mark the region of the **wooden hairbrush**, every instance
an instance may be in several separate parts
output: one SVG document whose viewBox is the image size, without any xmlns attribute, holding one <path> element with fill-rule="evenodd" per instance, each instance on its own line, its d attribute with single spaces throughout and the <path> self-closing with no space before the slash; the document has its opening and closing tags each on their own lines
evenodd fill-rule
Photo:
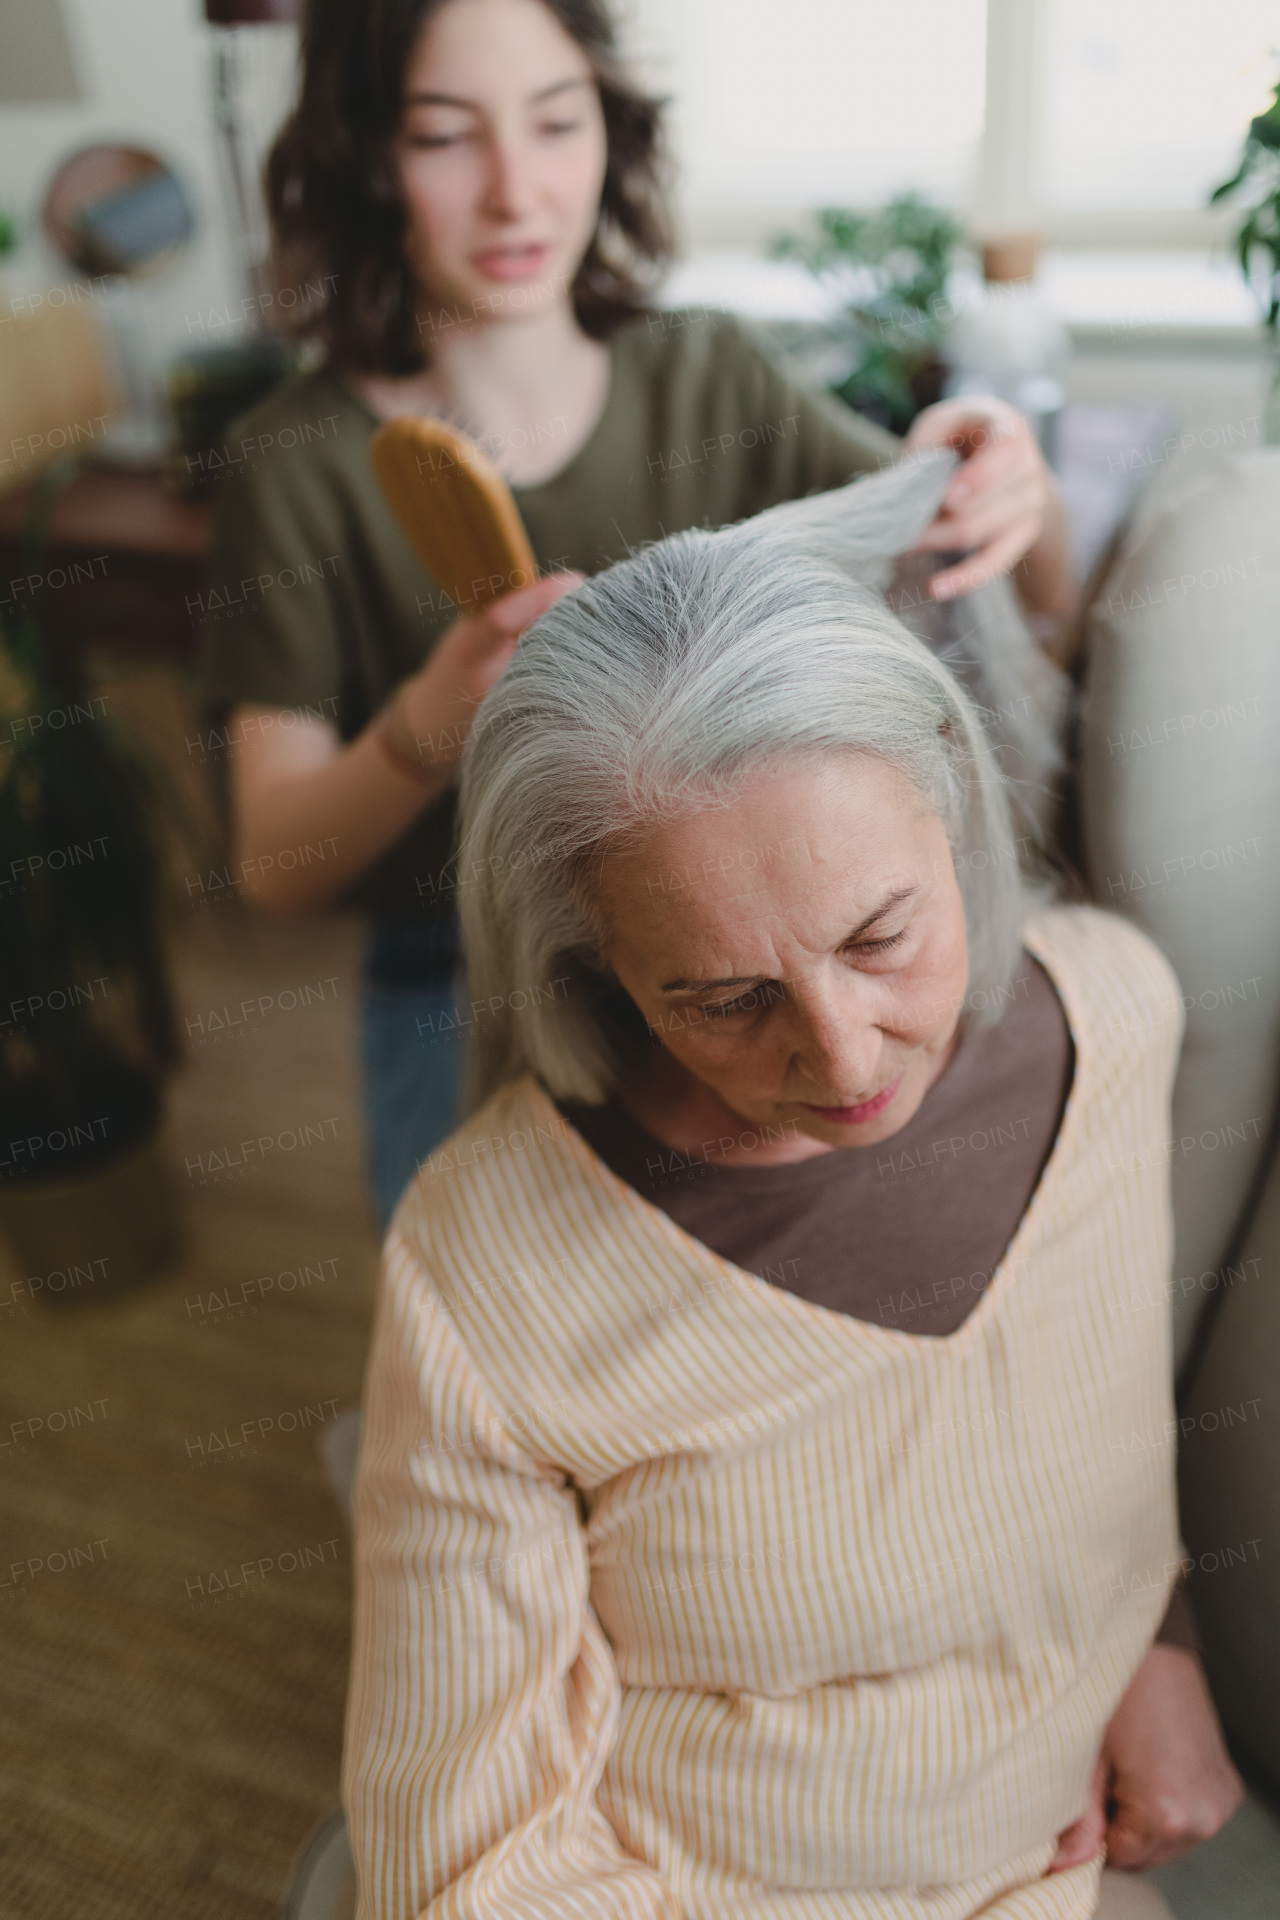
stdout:
<svg viewBox="0 0 1280 1920">
<path fill-rule="evenodd" d="M 511 491 L 495 466 L 475 444 L 438 419 L 403 417 L 382 424 L 371 438 L 370 461 L 383 493 L 418 559 L 437 584 L 444 589 L 462 614 L 477 614 L 501 596 L 538 579 L 536 561 Z"/>
</svg>

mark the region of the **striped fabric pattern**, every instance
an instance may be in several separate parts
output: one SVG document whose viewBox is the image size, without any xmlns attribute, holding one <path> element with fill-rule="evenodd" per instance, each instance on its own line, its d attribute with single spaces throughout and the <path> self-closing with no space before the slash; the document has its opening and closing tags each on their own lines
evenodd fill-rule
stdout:
<svg viewBox="0 0 1280 1920">
<path fill-rule="evenodd" d="M 361 1886 L 360 1920 L 681 1916 L 712 1920 L 1084 1920 L 1097 1903 L 1098 1864 L 1045 1878 L 1056 1833 L 1082 1810 L 1100 1734 L 1161 1621 L 1178 1558 L 1172 1448 L 1156 1443 L 1172 1413 L 1168 1327 L 1160 1311 L 1125 1311 L 1134 1294 L 1158 1301 L 1169 1269 L 1168 1114 L 1181 1004 L 1169 967 L 1141 934 L 1092 908 L 1044 911 L 1025 933 L 1063 998 L 1076 1049 L 1075 1083 L 1049 1164 L 991 1286 L 953 1335 L 926 1339 L 825 1311 L 738 1269 L 689 1236 L 605 1168 L 532 1079 L 506 1088 L 431 1158 L 401 1204 L 386 1247 L 357 1486 L 357 1600 L 345 1791 Z"/>
</svg>

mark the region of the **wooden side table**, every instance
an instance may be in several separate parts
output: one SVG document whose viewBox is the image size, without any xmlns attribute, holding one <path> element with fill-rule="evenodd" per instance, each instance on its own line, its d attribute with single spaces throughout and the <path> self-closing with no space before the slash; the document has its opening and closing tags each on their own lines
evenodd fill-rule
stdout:
<svg viewBox="0 0 1280 1920">
<path fill-rule="evenodd" d="M 0 498 L 0 610 L 31 606 L 41 618 L 50 647 L 102 651 L 183 667 L 194 657 L 197 631 L 187 599 L 200 591 L 212 539 L 212 501 L 178 497 L 164 491 L 157 476 L 88 466 L 70 481 L 55 504 L 45 558 L 34 572 L 25 565 L 23 537 L 32 498 L 30 487 Z"/>
</svg>

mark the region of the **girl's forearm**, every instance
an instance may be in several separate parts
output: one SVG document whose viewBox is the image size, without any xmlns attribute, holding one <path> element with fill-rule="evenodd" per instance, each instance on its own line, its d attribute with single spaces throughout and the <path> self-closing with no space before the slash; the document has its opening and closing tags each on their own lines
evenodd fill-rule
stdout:
<svg viewBox="0 0 1280 1920">
<path fill-rule="evenodd" d="M 1056 488 L 1050 487 L 1042 529 L 1038 539 L 1014 569 L 1013 580 L 1021 605 L 1040 628 L 1048 629 L 1044 639 L 1045 648 L 1061 667 L 1071 664 L 1064 651 L 1074 627 L 1079 606 L 1080 589 L 1072 571 L 1065 510 Z"/>
<path fill-rule="evenodd" d="M 378 741 L 376 721 L 351 743 L 340 746 L 329 732 L 328 742 L 298 740 L 295 726 L 287 755 L 259 753 L 241 761 L 235 783 L 234 856 L 243 892 L 259 906 L 286 917 L 328 906 L 378 859 L 445 789 L 445 775 L 429 783 L 396 768 Z"/>
</svg>

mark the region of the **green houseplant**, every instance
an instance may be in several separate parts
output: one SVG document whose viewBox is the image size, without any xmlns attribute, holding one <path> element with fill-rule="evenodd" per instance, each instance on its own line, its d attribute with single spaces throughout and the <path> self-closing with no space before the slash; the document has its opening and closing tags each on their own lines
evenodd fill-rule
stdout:
<svg viewBox="0 0 1280 1920">
<path fill-rule="evenodd" d="M 1276 84 L 1272 106 L 1250 121 L 1239 165 L 1232 177 L 1218 186 L 1209 197 L 1211 206 L 1243 196 L 1246 214 L 1236 234 L 1236 251 L 1247 281 L 1261 293 L 1264 323 L 1270 338 L 1272 356 L 1271 377 L 1265 416 L 1265 438 L 1270 445 L 1280 443 L 1280 84 Z"/>
<path fill-rule="evenodd" d="M 161 937 L 163 869 L 154 781 L 142 759 L 110 722 L 103 697 L 91 694 L 78 659 L 54 656 L 30 601 L 0 607 L 0 949 L 4 953 L 5 1003 L 0 1009 L 0 1227 L 48 1298 L 71 1295 L 87 1279 L 94 1298 L 148 1277 L 171 1262 L 180 1240 L 172 1180 L 159 1145 L 162 1079 L 179 1052 Z M 46 479 L 38 490 L 28 553 L 32 577 L 43 571 L 38 558 L 55 486 Z"/>
<path fill-rule="evenodd" d="M 949 214 L 915 193 L 903 193 L 872 213 L 830 207 L 816 213 L 816 237 L 782 236 L 773 247 L 774 257 L 797 259 L 819 278 L 848 281 L 849 292 L 834 326 L 850 361 L 850 370 L 832 389 L 848 404 L 901 434 L 921 408 L 939 397 L 946 372 L 939 349 L 949 317 L 946 300 L 948 270 L 962 231 Z"/>
</svg>

